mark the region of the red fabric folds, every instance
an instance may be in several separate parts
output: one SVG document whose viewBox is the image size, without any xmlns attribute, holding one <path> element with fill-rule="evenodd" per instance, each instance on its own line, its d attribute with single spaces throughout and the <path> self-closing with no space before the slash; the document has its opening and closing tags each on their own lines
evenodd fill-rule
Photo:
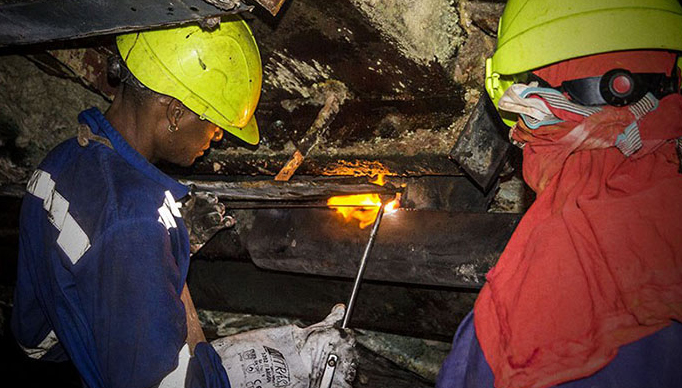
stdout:
<svg viewBox="0 0 682 388">
<path fill-rule="evenodd" d="M 525 180 L 538 193 L 537 198 L 520 223 L 497 264 L 487 275 L 487 281 L 476 302 L 474 314 L 477 337 L 494 374 L 496 388 L 519 387 L 542 388 L 590 375 L 600 369 L 616 356 L 618 347 L 646 336 L 670 324 L 671 318 L 682 322 L 682 182 L 674 140 L 682 135 L 682 95 L 670 95 L 660 101 L 659 107 L 639 121 L 643 147 L 628 159 L 613 146 L 616 136 L 635 119 L 627 109 L 610 107 L 579 122 L 570 121 L 529 131 L 521 122 L 513 137 L 525 143 L 523 172 Z"/>
</svg>

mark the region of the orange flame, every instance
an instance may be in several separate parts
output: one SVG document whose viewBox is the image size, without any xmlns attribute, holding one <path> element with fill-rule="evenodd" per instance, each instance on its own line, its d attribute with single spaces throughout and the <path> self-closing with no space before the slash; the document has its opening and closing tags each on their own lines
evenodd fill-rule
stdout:
<svg viewBox="0 0 682 388">
<path fill-rule="evenodd" d="M 376 180 L 369 182 L 380 186 L 384 186 L 386 182 L 384 178 L 385 176 L 385 174 L 383 174 L 379 173 L 381 174 L 377 174 Z"/>
<path fill-rule="evenodd" d="M 343 217 L 346 222 L 350 222 L 354 219 L 359 221 L 359 227 L 363 229 L 372 224 L 376 218 L 380 207 L 382 204 L 378 194 L 359 194 L 355 195 L 336 196 L 329 198 L 327 202 L 328 206 L 333 208 Z M 398 197 L 385 205 L 384 213 L 388 214 L 395 211 L 399 206 Z M 385 183 L 383 174 L 380 174 L 375 181 L 370 183 L 377 184 L 383 186 Z"/>
</svg>

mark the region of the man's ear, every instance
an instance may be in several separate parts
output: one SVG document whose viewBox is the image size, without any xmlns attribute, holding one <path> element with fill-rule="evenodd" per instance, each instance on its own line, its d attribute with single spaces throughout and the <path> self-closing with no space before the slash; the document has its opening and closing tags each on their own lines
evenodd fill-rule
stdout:
<svg viewBox="0 0 682 388">
<path fill-rule="evenodd" d="M 167 118 L 172 126 L 177 126 L 180 119 L 185 112 L 185 107 L 181 102 L 174 98 L 162 96 L 171 100 L 167 104 L 166 114 Z"/>
</svg>

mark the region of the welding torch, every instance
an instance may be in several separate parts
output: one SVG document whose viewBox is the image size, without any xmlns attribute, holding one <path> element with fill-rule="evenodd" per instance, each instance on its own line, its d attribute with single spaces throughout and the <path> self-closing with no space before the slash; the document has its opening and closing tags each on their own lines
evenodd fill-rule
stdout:
<svg viewBox="0 0 682 388">
<path fill-rule="evenodd" d="M 352 291 L 348 302 L 346 311 L 341 328 L 343 329 L 347 329 L 353 310 L 357 296 L 361 280 L 365 270 L 369 255 L 376 239 L 378 229 L 382 219 L 386 205 L 382 201 L 372 227 L 369 239 L 364 251 L 355 279 Z"/>
<path fill-rule="evenodd" d="M 347 329 L 349 325 L 350 320 L 358 294 L 360 283 L 364 273 L 369 255 L 376 239 L 378 229 L 384 213 L 386 204 L 382 200 L 376 217 L 373 224 L 369 239 L 364 251 L 355 279 L 353 287 L 347 306 L 343 321 L 340 329 Z M 326 361 L 324 370 L 319 388 L 331 388 L 333 383 L 333 377 L 338 361 L 338 355 L 331 353 L 328 357 Z"/>
</svg>

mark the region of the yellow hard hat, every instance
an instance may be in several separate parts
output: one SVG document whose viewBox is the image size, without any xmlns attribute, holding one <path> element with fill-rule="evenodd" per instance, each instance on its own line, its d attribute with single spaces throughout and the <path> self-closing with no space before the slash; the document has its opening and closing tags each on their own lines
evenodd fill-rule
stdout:
<svg viewBox="0 0 682 388">
<path fill-rule="evenodd" d="M 250 144 L 257 144 L 259 140 L 258 129 L 254 114 L 260 95 L 262 79 L 262 66 L 257 44 L 246 22 L 236 14 L 222 19 L 219 27 L 211 31 L 206 31 L 195 25 L 123 34 L 117 37 L 117 45 L 121 56 L 132 74 L 144 85 L 155 92 L 176 98 L 201 118 L 209 121 Z"/>
<path fill-rule="evenodd" d="M 492 58 L 486 60 L 486 89 L 496 106 L 499 99 L 510 85 L 522 78 L 523 73 L 554 63 L 569 59 L 590 55 L 616 51 L 645 49 L 682 51 L 682 5 L 676 0 L 509 0 L 499 22 L 497 48 Z"/>
</svg>

